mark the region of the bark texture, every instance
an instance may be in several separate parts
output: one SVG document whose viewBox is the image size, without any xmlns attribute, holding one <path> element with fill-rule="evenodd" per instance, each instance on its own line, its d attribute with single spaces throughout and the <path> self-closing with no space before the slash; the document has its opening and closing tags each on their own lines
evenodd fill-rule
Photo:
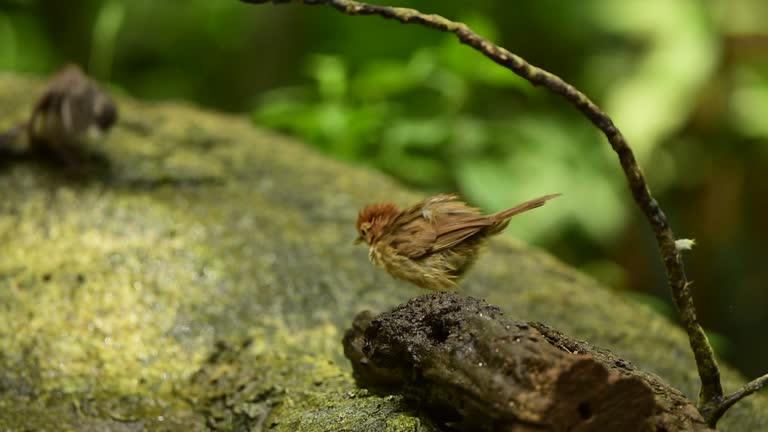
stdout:
<svg viewBox="0 0 768 432">
<path fill-rule="evenodd" d="M 631 364 L 605 351 L 593 349 L 585 343 L 571 339 L 544 326 L 506 318 L 500 309 L 483 301 L 449 292 L 439 292 L 418 297 L 375 318 L 368 312 L 361 313 L 344 337 L 345 353 L 352 363 L 356 380 L 361 386 L 401 393 L 417 402 L 443 423 L 468 431 L 507 431 L 511 432 L 560 431 L 710 431 L 703 418 L 689 400 L 654 376 L 637 371 Z"/>
</svg>

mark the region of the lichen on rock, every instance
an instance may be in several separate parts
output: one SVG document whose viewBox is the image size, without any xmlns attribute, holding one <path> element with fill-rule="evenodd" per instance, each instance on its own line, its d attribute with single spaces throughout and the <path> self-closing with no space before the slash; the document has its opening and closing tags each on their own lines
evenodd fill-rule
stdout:
<svg viewBox="0 0 768 432">
<path fill-rule="evenodd" d="M 0 162 L 0 430 L 210 430 L 242 422 L 255 428 L 304 431 L 349 430 L 434 430 L 428 417 L 398 397 L 374 395 L 356 388 L 340 342 L 343 331 L 360 310 L 384 311 L 422 292 L 371 268 L 364 249 L 353 246 L 355 213 L 363 204 L 386 199 L 405 205 L 421 198 L 380 174 L 328 159 L 298 142 L 253 126 L 245 118 L 209 112 L 181 103 L 147 103 L 116 96 L 121 117 L 108 136 L 84 144 L 98 168 L 76 172 L 49 162 L 6 154 Z M 513 317 L 543 322 L 595 345 L 609 348 L 640 368 L 655 373 L 690 396 L 697 392 L 697 378 L 685 334 L 664 318 L 617 295 L 547 255 L 504 237 L 493 241 L 463 285 L 463 293 L 488 300 Z M 43 83 L 0 73 L 0 128 L 9 127 L 26 117 Z M 758 394 L 734 407 L 720 423 L 724 430 L 768 430 L 768 398 Z M 743 379 L 726 368 L 725 388 L 734 388 Z M 212 385 L 212 374 L 219 374 L 225 380 Z"/>
</svg>

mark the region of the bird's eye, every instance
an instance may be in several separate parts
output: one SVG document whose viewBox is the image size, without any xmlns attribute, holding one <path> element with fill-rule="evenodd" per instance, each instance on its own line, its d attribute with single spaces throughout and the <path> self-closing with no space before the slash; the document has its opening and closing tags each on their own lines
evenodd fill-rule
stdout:
<svg viewBox="0 0 768 432">
<path fill-rule="evenodd" d="M 360 231 L 363 236 L 367 236 L 368 228 L 366 227 L 361 227 Z"/>
</svg>

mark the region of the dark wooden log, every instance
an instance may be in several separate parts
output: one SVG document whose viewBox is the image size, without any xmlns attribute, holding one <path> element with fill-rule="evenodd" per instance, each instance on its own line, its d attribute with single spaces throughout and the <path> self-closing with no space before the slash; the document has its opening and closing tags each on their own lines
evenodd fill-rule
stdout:
<svg viewBox="0 0 768 432">
<path fill-rule="evenodd" d="M 468 431 L 703 431 L 709 430 L 694 405 L 679 392 L 663 383 L 658 377 L 637 371 L 629 362 L 570 338 L 543 325 L 505 318 L 500 309 L 483 301 L 449 292 L 438 292 L 421 296 L 375 318 L 368 312 L 360 313 L 344 338 L 345 353 L 353 365 L 355 378 L 359 385 L 384 392 L 401 392 L 409 398 L 417 401 L 440 423 Z"/>
</svg>

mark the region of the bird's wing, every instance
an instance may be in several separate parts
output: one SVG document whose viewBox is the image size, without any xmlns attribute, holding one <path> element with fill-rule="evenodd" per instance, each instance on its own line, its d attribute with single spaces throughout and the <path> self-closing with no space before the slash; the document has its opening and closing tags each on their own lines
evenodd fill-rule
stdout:
<svg viewBox="0 0 768 432">
<path fill-rule="evenodd" d="M 477 233 L 481 230 L 493 224 L 492 220 L 482 215 L 478 209 L 466 205 L 455 195 L 437 195 L 427 199 L 404 211 L 395 225 L 395 231 L 398 235 L 396 240 L 391 243 L 400 253 L 411 258 L 417 258 L 429 253 L 437 252 L 452 247 Z"/>
<path fill-rule="evenodd" d="M 416 205 L 402 212 L 396 221 L 394 221 L 392 227 L 393 234 L 390 243 L 399 253 L 410 258 L 418 258 L 430 251 L 437 237 L 433 224 L 425 220 Z"/>
<path fill-rule="evenodd" d="M 428 200 L 425 204 L 423 213 L 430 213 L 436 232 L 436 239 L 430 252 L 436 252 L 450 248 L 458 244 L 494 223 L 476 208 L 467 205 L 454 195 L 439 195 Z"/>
<path fill-rule="evenodd" d="M 477 218 L 477 219 L 447 226 L 439 229 L 437 239 L 430 252 L 436 252 L 453 247 L 492 224 L 486 218 Z"/>
</svg>

